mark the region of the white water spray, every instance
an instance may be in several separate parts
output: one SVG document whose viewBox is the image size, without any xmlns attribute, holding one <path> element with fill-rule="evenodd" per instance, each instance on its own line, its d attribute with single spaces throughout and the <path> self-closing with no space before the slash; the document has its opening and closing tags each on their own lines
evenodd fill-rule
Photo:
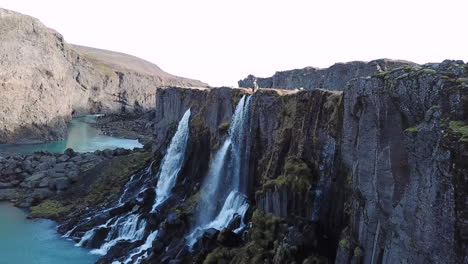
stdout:
<svg viewBox="0 0 468 264">
<path fill-rule="evenodd" d="M 183 164 L 187 144 L 189 135 L 189 121 L 191 113 L 189 108 L 184 114 L 178 125 L 177 130 L 170 143 L 169 147 L 165 156 L 164 156 L 159 174 L 158 181 L 156 188 L 156 199 L 152 209 L 152 213 L 157 209 L 155 208 L 169 197 L 177 179 L 178 174 Z"/>
<path fill-rule="evenodd" d="M 184 114 L 178 125 L 177 130 L 171 141 L 166 154 L 161 164 L 161 168 L 158 174 L 158 183 L 156 187 L 156 197 L 152 209 L 154 211 L 156 207 L 169 197 L 177 179 L 177 176 L 183 164 L 186 149 L 189 135 L 189 121 L 191 112 L 189 108 Z M 110 228 L 104 242 L 99 249 L 95 249 L 90 252 L 94 254 L 105 255 L 114 246 L 121 241 L 128 241 L 133 242 L 144 239 L 146 227 L 146 222 L 140 215 L 129 212 L 127 214 L 111 218 L 104 224 L 96 227 L 86 232 L 76 246 L 83 246 L 88 240 L 92 239 L 96 231 L 100 228 Z M 138 194 L 146 188 L 147 181 L 141 182 L 143 177 L 150 174 L 151 164 L 144 173 L 133 175 L 127 184 L 125 185 L 124 190 L 118 202 L 117 207 L 122 206 L 127 198 L 126 196 L 130 195 L 135 192 L 129 189 L 136 189 Z M 156 236 L 158 231 L 157 230 L 152 232 L 146 237 L 146 241 L 143 245 L 132 251 L 133 252 L 124 263 L 132 263 L 130 258 L 140 255 L 134 263 L 138 263 L 142 260 L 147 257 L 147 252 Z M 107 212 L 114 208 L 102 211 Z M 135 184 L 143 184 L 139 187 Z"/>
<path fill-rule="evenodd" d="M 240 192 L 241 171 L 246 165 L 244 161 L 248 161 L 248 157 L 246 157 L 246 144 L 250 104 L 252 97 L 243 96 L 239 102 L 233 115 L 227 137 L 221 147 L 216 153 L 210 165 L 209 171 L 201 190 L 201 198 L 199 208 L 204 208 L 203 212 L 199 212 L 197 216 L 197 226 L 186 239 L 190 248 L 196 242 L 205 229 L 212 228 L 220 230 L 226 227 L 237 214 L 242 218 L 249 207 L 246 196 Z M 225 199 L 220 211 L 217 212 L 217 207 L 216 202 L 220 199 Z"/>
</svg>

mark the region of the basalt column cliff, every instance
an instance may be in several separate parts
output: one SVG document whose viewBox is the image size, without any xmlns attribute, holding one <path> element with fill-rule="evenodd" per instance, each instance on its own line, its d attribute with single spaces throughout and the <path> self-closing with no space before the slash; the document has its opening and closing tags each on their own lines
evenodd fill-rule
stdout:
<svg viewBox="0 0 468 264">
<path fill-rule="evenodd" d="M 461 61 L 446 61 L 421 65 L 405 61 L 381 60 L 335 64 L 327 69 L 308 68 L 277 73 L 271 78 L 248 77 L 238 83 L 246 88 L 208 88 L 204 83 L 171 75 L 152 64 L 124 54 L 67 44 L 59 34 L 32 18 L 0 8 L 0 142 L 55 139 L 65 135 L 67 121 L 73 116 L 89 113 L 132 113 L 132 122 L 144 123 L 132 132 L 150 134 L 145 147 L 132 150 L 119 149 L 80 153 L 68 149 L 63 153 L 42 152 L 0 155 L 0 198 L 31 210 L 30 216 L 57 220 L 59 233 L 99 257 L 98 264 L 257 263 L 334 263 L 338 264 L 373 263 L 468 263 L 468 65 Z M 119 130 L 126 130 L 126 120 L 119 120 Z"/>
<path fill-rule="evenodd" d="M 351 80 L 342 92 L 321 89 L 295 90 L 261 89 L 252 94 L 251 89 L 213 88 L 184 89 L 175 87 L 156 92 L 154 160 L 132 176 L 122 188 L 117 198 L 99 206 L 76 204 L 75 199 L 59 201 L 69 210 L 61 216 L 62 225 L 60 230 L 83 246 L 95 248 L 95 252 L 103 255 L 99 263 L 236 263 L 466 263 L 467 237 L 467 182 L 467 87 L 468 66 L 460 61 L 445 61 L 438 64 L 408 65 Z"/>
</svg>

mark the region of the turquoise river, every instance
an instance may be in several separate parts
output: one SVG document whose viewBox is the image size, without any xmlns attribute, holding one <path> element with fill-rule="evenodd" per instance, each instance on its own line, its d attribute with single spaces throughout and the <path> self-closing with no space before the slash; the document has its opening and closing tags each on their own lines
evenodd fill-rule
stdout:
<svg viewBox="0 0 468 264">
<path fill-rule="evenodd" d="M 26 218 L 27 212 L 15 207 L 8 203 L 0 203 L 0 264 L 92 264 L 97 260 L 97 256 L 90 254 L 88 250 L 75 246 L 74 242 L 61 237 L 56 231 L 56 224 L 52 221 L 44 219 L 31 220 Z M 78 152 L 92 152 L 96 150 L 123 148 L 131 149 L 143 146 L 136 140 L 125 139 L 102 135 L 99 130 L 89 124 L 95 121 L 96 116 L 87 116 L 72 120 L 69 125 L 67 138 L 65 140 L 55 141 L 38 144 L 9 144 L 0 145 L 0 153 L 29 153 L 37 151 L 62 152 L 68 148 L 72 148 Z"/>
</svg>

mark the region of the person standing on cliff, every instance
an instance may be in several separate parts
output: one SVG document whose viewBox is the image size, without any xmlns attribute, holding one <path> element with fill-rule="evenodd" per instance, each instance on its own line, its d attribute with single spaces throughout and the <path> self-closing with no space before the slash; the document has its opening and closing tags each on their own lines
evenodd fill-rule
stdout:
<svg viewBox="0 0 468 264">
<path fill-rule="evenodd" d="M 253 81 L 252 92 L 255 93 L 255 91 L 259 89 L 259 87 L 257 83 L 257 79 L 256 79 Z"/>
</svg>

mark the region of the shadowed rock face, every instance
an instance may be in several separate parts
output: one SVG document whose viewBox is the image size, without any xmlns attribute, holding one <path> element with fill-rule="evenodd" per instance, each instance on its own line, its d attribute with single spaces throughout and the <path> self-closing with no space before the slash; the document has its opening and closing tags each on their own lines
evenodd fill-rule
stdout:
<svg viewBox="0 0 468 264">
<path fill-rule="evenodd" d="M 351 81 L 344 93 L 344 117 L 342 141 L 342 156 L 345 164 L 352 174 L 353 207 L 348 235 L 355 241 L 362 251 L 362 260 L 366 263 L 393 263 L 401 261 L 405 263 L 462 263 L 462 248 L 466 253 L 466 243 L 461 240 L 460 223 L 466 222 L 466 215 L 458 207 L 460 196 L 466 201 L 466 191 L 462 184 L 456 183 L 459 179 L 459 171 L 451 169 L 460 167 L 458 159 L 460 148 L 466 150 L 466 141 L 459 136 L 451 139 L 454 120 L 459 120 L 466 125 L 468 115 L 466 102 L 467 98 L 467 66 L 460 61 L 445 61 L 439 64 L 429 64 L 422 67 L 406 67 L 372 77 Z M 338 253 L 337 263 L 344 262 L 343 255 Z"/>
<path fill-rule="evenodd" d="M 60 136 L 72 112 L 92 112 L 135 111 L 154 107 L 153 99 L 156 94 L 154 160 L 142 175 L 155 175 L 178 123 L 186 110 L 191 109 L 189 136 L 183 164 L 172 194 L 155 215 L 147 213 L 154 200 L 154 187 L 142 193 L 140 209 L 131 198 L 123 207 L 112 210 L 112 216 L 135 210 L 147 212 L 143 216 L 153 230 L 160 230 L 148 254 L 148 261 L 156 263 L 202 263 L 205 259 L 209 263 L 313 263 L 324 258 L 336 263 L 465 263 L 468 240 L 467 212 L 468 138 L 468 66 L 459 60 L 419 66 L 410 63 L 381 60 L 368 63 L 338 64 L 322 71 L 310 68 L 280 73 L 271 78 L 256 80 L 260 87 L 306 88 L 299 91 L 260 89 L 253 94 L 250 106 L 247 142 L 248 170 L 242 173 L 241 189 L 247 196 L 252 209 L 246 214 L 246 221 L 252 221 L 252 227 L 246 236 L 237 236 L 228 230 L 209 230 L 195 246 L 198 250 L 189 252 L 183 239 L 193 227 L 193 216 L 197 213 L 200 185 L 207 173 L 210 161 L 226 135 L 230 120 L 241 97 L 251 93 L 248 89 L 214 88 L 176 88 L 155 89 L 160 85 L 189 85 L 192 81 L 166 75 L 156 66 L 122 54 L 67 45 L 60 35 L 44 27 L 37 20 L 0 9 L 0 53 L 1 57 L 0 138 L 10 140 L 23 137 L 18 130 L 42 138 Z M 14 187 L 28 179 L 22 187 L 29 188 L 42 185 L 38 178 L 23 178 L 23 162 L 28 163 L 27 157 L 9 159 L 3 163 L 5 177 L 0 198 L 9 199 L 15 195 Z M 113 259 L 129 253 L 132 247 L 126 242 L 111 250 L 98 263 L 112 263 Z M 74 213 L 60 231 L 67 231 L 82 218 L 94 215 L 92 209 L 87 206 Z M 125 174 L 110 192 L 117 198 L 117 191 L 130 175 L 121 160 L 117 160 Z M 85 181 L 76 195 L 87 195 L 90 185 Z M 104 188 L 116 172 L 112 170 L 100 186 Z M 87 171 L 86 179 L 94 179 L 98 168 Z M 240 86 L 252 86 L 255 77 L 251 77 Z M 111 199 L 107 194 L 96 197 L 103 203 Z M 60 163 L 43 164 L 38 167 L 61 167 Z M 93 221 L 99 226 L 106 219 L 97 217 Z M 86 229 L 82 226 L 75 235 L 78 239 Z M 91 242 L 96 248 L 102 241 L 98 237 Z M 144 168 L 146 161 L 132 170 Z M 318 86 L 340 91 L 322 90 Z M 231 225 L 240 225 L 238 219 Z M 51 187 L 57 189 L 57 181 Z"/>
<path fill-rule="evenodd" d="M 123 191 L 124 203 L 101 215 L 102 207 L 88 206 L 80 211 L 60 210 L 64 222 L 59 230 L 64 233 L 80 223 L 71 236 L 78 241 L 91 226 L 99 226 L 111 217 L 124 215 L 131 211 L 147 222 L 146 235 L 158 231 L 147 253 L 146 262 L 157 263 L 323 263 L 452 263 L 466 263 L 467 236 L 467 202 L 468 82 L 468 66 L 460 61 L 445 61 L 439 64 L 403 67 L 351 81 L 344 91 L 259 89 L 253 95 L 250 89 L 169 87 L 156 92 L 154 157 L 150 166 L 141 169 L 130 188 Z M 207 229 L 189 252 L 185 238 L 193 231 L 195 217 L 207 209 L 200 206 L 201 188 L 213 159 L 225 140 L 231 119 L 239 102 L 244 95 L 249 96 L 249 115 L 246 123 L 245 150 L 239 190 L 246 195 L 250 208 L 243 218 L 235 215 L 224 230 Z M 160 171 L 161 161 L 183 115 L 191 108 L 187 143 L 181 167 L 170 196 L 157 209 L 156 213 L 150 212 L 155 199 L 156 173 Z M 146 237 L 111 248 L 97 263 L 111 263 L 116 260 L 124 260 L 137 247 L 146 241 Z M 250 227 L 241 234 L 232 233 L 242 222 Z M 99 247 L 102 243 L 100 234 L 86 246 Z M 14 196 L 9 186 L 2 192 L 5 197 Z M 122 176 L 112 192 L 120 188 L 126 178 Z M 109 197 L 107 208 L 114 206 Z M 87 177 L 95 178 L 91 169 Z M 67 193 L 77 189 L 71 185 Z M 227 176 L 220 181 L 230 182 Z"/>
<path fill-rule="evenodd" d="M 242 183 L 252 205 L 260 210 L 289 220 L 289 231 L 280 236 L 269 250 L 273 263 L 302 262 L 312 251 L 337 263 L 463 263 L 467 247 L 466 204 L 466 160 L 468 133 L 468 77 L 468 66 L 460 61 L 445 61 L 438 64 L 429 64 L 421 66 L 410 65 L 350 81 L 344 92 L 335 92 L 318 89 L 299 91 L 260 89 L 252 96 L 249 125 L 249 171 L 244 174 Z M 157 152 L 163 152 L 173 130 L 169 124 L 178 121 L 186 108 L 192 107 L 195 114 L 191 121 L 190 154 L 179 180 L 187 183 L 200 181 L 191 176 L 203 177 L 211 152 L 216 150 L 223 135 L 222 124 L 230 119 L 237 99 L 248 91 L 241 89 L 226 89 L 196 90 L 171 88 L 157 94 L 156 140 Z M 297 241 L 288 241 L 304 219 L 316 224 L 312 240 L 317 246 L 304 245 L 293 247 Z M 243 255 L 249 256 L 249 249 L 257 245 L 254 239 L 247 239 L 247 245 L 236 251 L 236 257 L 228 257 L 233 252 L 222 248 L 208 256 L 240 263 Z"/>
<path fill-rule="evenodd" d="M 45 140 L 63 137 L 66 131 L 66 122 L 70 120 L 72 114 L 145 110 L 154 107 L 154 97 L 156 88 L 170 85 L 187 86 L 207 86 L 201 82 L 171 75 L 163 71 L 155 65 L 129 55 L 67 44 L 59 33 L 46 27 L 37 19 L 0 8 L 0 93 L 0 142 L 12 142 L 22 139 L 34 139 Z"/>
<path fill-rule="evenodd" d="M 311 67 L 286 71 L 276 72 L 272 77 L 264 78 L 257 77 L 250 75 L 244 79 L 238 82 L 239 87 L 246 87 L 250 88 L 254 87 L 254 83 L 256 80 L 258 87 L 263 88 L 294 89 L 309 89 L 322 88 L 332 90 L 343 91 L 349 81 L 355 78 L 364 77 L 406 65 L 415 65 L 413 62 L 384 59 L 367 62 L 356 61 L 345 63 L 337 63 L 328 68 L 322 69 Z"/>
</svg>

